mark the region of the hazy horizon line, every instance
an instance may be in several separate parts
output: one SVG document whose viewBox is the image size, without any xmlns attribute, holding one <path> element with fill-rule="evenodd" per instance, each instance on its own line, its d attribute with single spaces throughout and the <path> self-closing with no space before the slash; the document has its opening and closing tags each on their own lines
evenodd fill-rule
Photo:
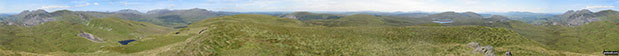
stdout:
<svg viewBox="0 0 619 56">
<path fill-rule="evenodd" d="M 198 9 L 202 9 L 210 11 L 219 12 L 233 12 L 244 13 L 248 13 L 273 12 L 281 12 L 286 13 L 299 12 L 303 12 L 322 13 L 341 13 L 360 12 L 370 12 L 389 13 L 436 13 L 451 12 L 455 12 L 459 13 L 470 12 L 488 14 L 497 13 L 501 13 L 520 12 L 532 13 L 549 14 L 561 14 L 566 12 L 571 10 L 569 10 L 562 12 L 555 12 L 549 13 L 539 12 L 521 11 L 516 11 L 498 12 L 483 12 L 465 11 L 380 11 L 370 10 L 352 11 L 306 11 L 302 10 L 294 11 L 234 11 L 216 10 L 211 10 L 202 8 L 198 8 L 180 9 L 173 9 L 163 8 L 161 9 L 156 9 L 144 10 L 128 9 L 131 10 L 135 10 L 141 13 L 147 13 L 148 11 L 157 10 L 185 10 Z M 47 12 L 53 12 L 62 10 L 77 11 L 85 11 L 104 12 L 114 12 L 122 10 L 128 10 L 126 9 L 122 9 L 111 11 L 103 11 L 85 10 L 72 10 L 68 9 L 52 10 L 39 9 L 36 9 L 32 10 L 23 10 L 18 12 L 6 13 L 0 13 L 1 14 L 18 14 L 24 11 L 30 11 L 43 10 Z M 574 11 L 583 10 L 592 10 L 588 9 L 579 9 L 577 10 Z M 593 12 L 597 12 L 602 11 L 604 10 L 601 10 L 597 11 L 592 11 Z M 612 9 L 605 9 L 608 10 L 614 10 Z M 615 9 L 614 11 L 616 11 Z"/>
</svg>

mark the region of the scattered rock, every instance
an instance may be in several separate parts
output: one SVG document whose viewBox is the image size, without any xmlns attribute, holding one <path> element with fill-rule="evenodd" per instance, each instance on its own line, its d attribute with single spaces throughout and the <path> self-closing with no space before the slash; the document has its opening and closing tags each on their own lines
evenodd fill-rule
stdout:
<svg viewBox="0 0 619 56">
<path fill-rule="evenodd" d="M 468 47 L 474 48 L 473 52 L 471 53 L 482 53 L 486 56 L 495 56 L 494 53 L 494 48 L 491 46 L 490 45 L 484 46 L 483 47 L 479 45 L 480 44 L 476 42 L 472 42 L 466 45 L 470 46 Z"/>
<path fill-rule="evenodd" d="M 486 47 L 482 47 L 482 50 L 485 55 L 486 56 L 495 56 L 494 53 L 494 48 L 492 46 L 488 45 Z"/>
<path fill-rule="evenodd" d="M 93 42 L 97 43 L 101 43 L 104 41 L 102 39 L 98 38 L 93 35 L 89 33 L 83 32 L 82 32 L 78 34 L 77 35 L 85 38 Z"/>
<path fill-rule="evenodd" d="M 199 34 L 203 33 L 206 29 L 204 29 L 200 31 Z"/>
<path fill-rule="evenodd" d="M 506 51 L 508 52 L 505 52 L 504 56 L 512 56 L 511 52 L 510 51 Z"/>
<path fill-rule="evenodd" d="M 476 48 L 480 46 L 479 43 L 475 42 L 471 42 L 467 44 L 470 48 Z"/>
</svg>

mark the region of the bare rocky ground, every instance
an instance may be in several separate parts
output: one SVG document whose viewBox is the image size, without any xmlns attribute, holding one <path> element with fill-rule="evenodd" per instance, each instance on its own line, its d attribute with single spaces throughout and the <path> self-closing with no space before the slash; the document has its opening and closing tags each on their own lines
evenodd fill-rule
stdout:
<svg viewBox="0 0 619 56">
<path fill-rule="evenodd" d="M 105 42 L 101 39 L 96 37 L 92 34 L 84 32 L 82 32 L 79 34 L 77 35 L 85 38 L 93 42 L 100 43 Z"/>
</svg>

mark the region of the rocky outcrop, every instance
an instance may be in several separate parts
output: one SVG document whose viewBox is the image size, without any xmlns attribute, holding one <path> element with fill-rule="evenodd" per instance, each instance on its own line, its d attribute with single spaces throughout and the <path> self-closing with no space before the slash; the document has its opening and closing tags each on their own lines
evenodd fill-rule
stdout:
<svg viewBox="0 0 619 56">
<path fill-rule="evenodd" d="M 596 15 L 592 12 L 586 9 L 582 9 L 584 10 L 575 11 L 571 10 L 563 14 L 558 16 L 561 20 L 558 22 L 560 22 L 559 24 L 567 26 L 578 26 L 586 24 L 590 22 L 597 21 L 601 20 L 594 17 L 598 16 Z"/>
<path fill-rule="evenodd" d="M 80 32 L 82 33 L 76 34 L 79 36 L 87 39 L 91 41 L 96 43 L 100 43 L 104 42 L 103 39 L 98 38 L 96 37 L 92 34 L 84 32 Z"/>
<path fill-rule="evenodd" d="M 476 42 L 472 42 L 466 45 L 470 46 L 468 47 L 475 49 L 471 52 L 474 53 L 481 53 L 485 55 L 486 56 L 495 56 L 494 53 L 494 48 L 493 47 L 489 45 L 485 46 L 480 46 L 480 44 Z"/>
<path fill-rule="evenodd" d="M 512 53 L 510 51 L 506 51 L 508 52 L 505 52 L 504 56 L 512 56 Z"/>
<path fill-rule="evenodd" d="M 34 11 L 24 11 L 17 15 L 15 16 L 19 19 L 16 20 L 22 25 L 27 26 L 32 26 L 41 24 L 47 22 L 51 21 L 55 21 L 57 20 L 53 18 L 49 18 L 53 15 L 47 12 L 48 11 L 40 10 L 36 10 Z"/>
</svg>

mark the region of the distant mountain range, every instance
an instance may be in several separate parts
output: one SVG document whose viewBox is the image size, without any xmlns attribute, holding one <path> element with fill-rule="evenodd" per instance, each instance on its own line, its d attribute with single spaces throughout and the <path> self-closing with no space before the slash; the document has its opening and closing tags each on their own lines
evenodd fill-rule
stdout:
<svg viewBox="0 0 619 56">
<path fill-rule="evenodd" d="M 553 21 L 552 25 L 559 25 L 574 26 L 578 26 L 582 25 L 595 21 L 599 21 L 603 20 L 598 17 L 609 15 L 607 14 L 610 13 L 616 13 L 616 11 L 610 10 L 606 10 L 598 12 L 595 12 L 595 13 L 585 9 L 582 10 L 575 11 L 571 11 L 573 10 L 568 11 L 561 15 L 555 16 L 556 18 L 560 18 L 558 19 L 553 19 Z"/>
<path fill-rule="evenodd" d="M 176 27 L 185 26 L 190 23 L 193 22 L 212 17 L 223 16 L 237 14 L 239 13 L 227 12 L 219 12 L 211 11 L 203 9 L 199 9 L 195 8 L 196 9 L 182 10 L 174 10 L 162 9 L 149 11 L 146 13 L 142 13 L 136 10 L 126 9 L 113 12 L 107 12 L 85 11 L 77 11 L 66 13 L 69 14 L 73 14 L 82 15 L 85 19 L 89 19 L 92 17 L 86 17 L 86 15 L 96 17 L 116 17 L 124 19 L 134 20 L 137 21 L 148 22 L 160 25 L 171 27 Z M 29 26 L 41 24 L 41 23 L 55 20 L 54 17 L 59 17 L 62 15 L 47 12 L 48 11 L 40 10 L 35 10 L 33 11 L 25 11 L 11 17 L 15 18 L 18 20 L 8 21 L 10 22 L 14 22 L 22 25 Z M 66 10 L 62 10 L 60 11 L 65 11 Z"/>
<path fill-rule="evenodd" d="M 380 16 L 393 16 L 409 18 L 452 18 L 456 17 L 473 18 L 488 18 L 494 15 L 499 15 L 507 18 L 511 20 L 516 20 L 525 22 L 530 24 L 543 25 L 563 25 L 574 26 L 581 25 L 585 23 L 598 20 L 593 17 L 609 12 L 614 12 L 616 11 L 609 10 L 601 11 L 597 13 L 594 13 L 588 10 L 570 11 L 563 14 L 558 15 L 554 14 L 536 13 L 528 12 L 522 12 L 484 13 L 480 14 L 472 12 L 465 12 L 460 14 L 453 12 L 432 13 L 426 12 L 382 12 L 370 11 L 348 12 L 321 12 L 317 14 L 310 13 L 296 12 L 232 12 L 212 11 L 204 9 L 194 8 L 195 9 L 179 10 L 159 9 L 155 10 L 151 10 L 144 13 L 137 11 L 138 10 L 127 9 L 111 12 L 82 11 L 77 11 L 71 12 L 78 15 L 87 15 L 97 17 L 117 17 L 122 19 L 126 19 L 144 22 L 148 22 L 159 25 L 170 27 L 184 27 L 188 24 L 204 19 L 214 17 L 231 15 L 242 14 L 263 14 L 303 20 L 310 19 L 327 19 L 338 18 L 346 15 L 363 14 L 373 15 Z M 13 15 L 7 14 L 0 14 L 0 20 L 6 22 L 10 22 L 22 25 L 28 26 L 41 24 L 43 22 L 54 21 L 54 17 L 60 16 L 59 15 L 50 13 L 46 11 L 42 10 L 35 10 L 31 11 L 24 11 L 18 14 Z M 433 20 L 431 19 L 423 19 L 426 20 Z M 446 16 L 440 16 L 444 14 Z"/>
<path fill-rule="evenodd" d="M 127 9 L 111 12 L 83 11 L 76 11 L 62 10 L 51 12 L 40 10 L 25 11 L 19 14 L 3 16 L 0 26 L 0 56 L 24 55 L 41 56 L 50 55 L 73 56 L 118 56 L 127 55 L 131 56 L 150 55 L 176 56 L 209 55 L 236 56 L 252 56 L 244 54 L 260 54 L 282 56 L 288 55 L 333 56 L 351 55 L 356 56 L 368 55 L 385 56 L 396 56 L 400 55 L 413 56 L 419 55 L 432 56 L 445 56 L 456 55 L 460 56 L 481 55 L 499 55 L 510 51 L 514 54 L 529 56 L 541 55 L 554 56 L 576 55 L 580 56 L 595 55 L 604 50 L 617 50 L 618 45 L 613 45 L 619 37 L 619 12 L 612 10 L 605 10 L 597 12 L 586 10 L 569 11 L 563 14 L 558 15 L 521 12 L 514 12 L 499 14 L 483 14 L 472 12 L 442 12 L 438 13 L 402 12 L 337 12 L 325 13 L 303 12 L 221 12 L 195 8 L 196 9 L 176 10 L 163 9 L 153 10 L 143 13 L 136 10 Z M 118 43 L 125 40 L 136 40 L 130 43 Z M 478 48 L 482 44 L 484 48 Z"/>
</svg>

